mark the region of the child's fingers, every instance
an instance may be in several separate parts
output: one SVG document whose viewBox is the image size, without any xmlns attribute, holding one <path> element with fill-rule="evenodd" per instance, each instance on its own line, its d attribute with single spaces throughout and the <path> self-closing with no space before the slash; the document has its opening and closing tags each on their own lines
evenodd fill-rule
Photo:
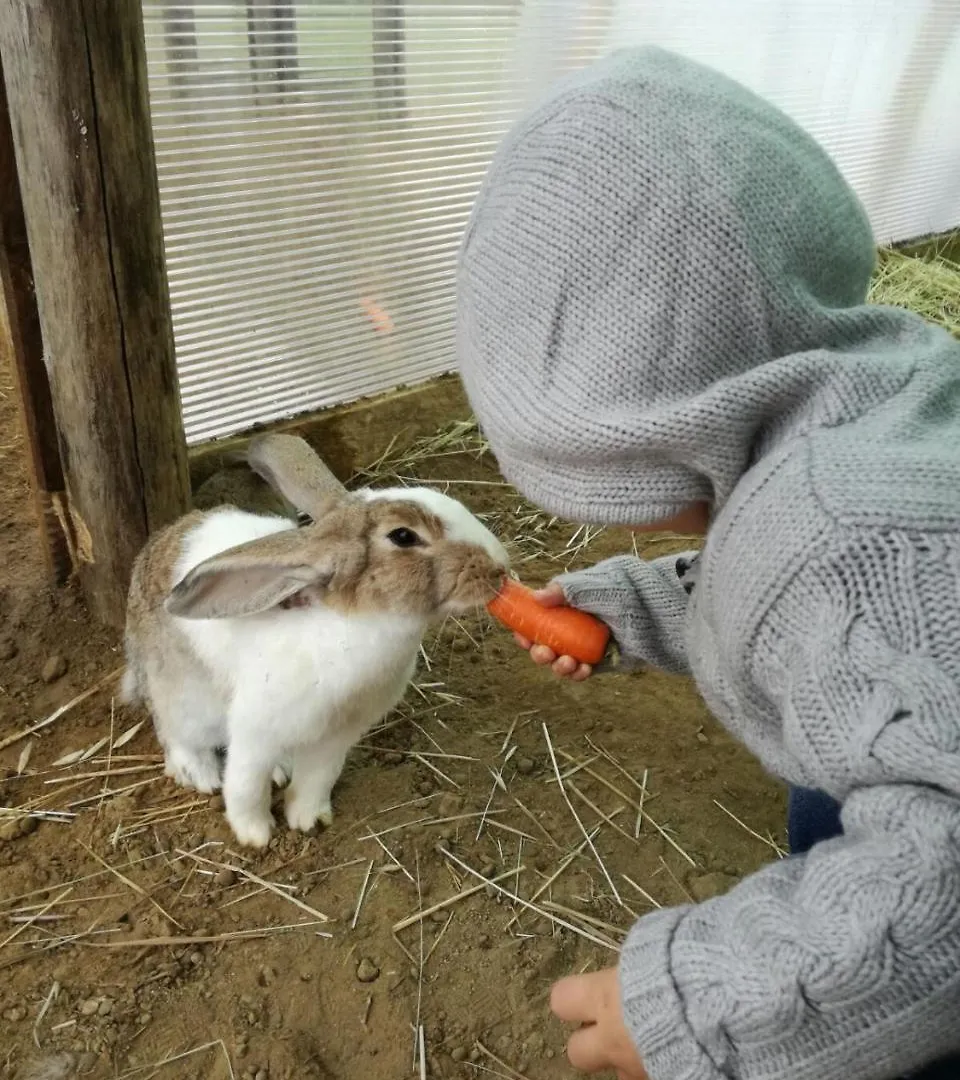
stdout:
<svg viewBox="0 0 960 1080">
<path fill-rule="evenodd" d="M 568 976 L 560 979 L 552 986 L 550 998 L 550 1010 L 562 1021 L 580 1023 L 594 1023 L 598 1017 L 598 1003 L 596 987 L 599 973 Z"/>
<path fill-rule="evenodd" d="M 563 592 L 559 584 L 551 583 L 545 587 L 534 592 L 534 597 L 541 606 L 546 607 L 551 607 L 564 606 L 566 603 Z"/>
<path fill-rule="evenodd" d="M 515 631 L 513 637 L 516 644 L 521 648 L 528 651 L 532 648 L 533 642 L 528 638 Z"/>
<path fill-rule="evenodd" d="M 574 658 L 564 655 L 556 658 L 552 665 L 552 669 L 555 674 L 561 677 L 568 677 L 573 676 L 579 667 L 578 663 Z"/>
<path fill-rule="evenodd" d="M 557 676 L 579 682 L 584 680 L 592 674 L 592 667 L 587 664 L 578 662 L 575 658 L 568 656 L 559 656 L 552 664 L 552 670 Z"/>
<path fill-rule="evenodd" d="M 534 644 L 530 649 L 530 657 L 538 666 L 550 666 L 558 659 L 556 653 L 551 649 L 545 645 Z"/>
<path fill-rule="evenodd" d="M 572 1034 L 567 1044 L 567 1055 L 571 1064 L 575 1069 L 585 1072 L 592 1073 L 608 1069 L 611 1065 L 609 1049 L 604 1038 L 604 1033 L 601 1027 L 595 1024 L 587 1024 Z"/>
</svg>

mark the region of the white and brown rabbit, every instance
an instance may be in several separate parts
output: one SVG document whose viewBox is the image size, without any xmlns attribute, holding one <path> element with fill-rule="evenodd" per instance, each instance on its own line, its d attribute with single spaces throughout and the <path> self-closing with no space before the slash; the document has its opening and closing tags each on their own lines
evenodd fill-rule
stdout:
<svg viewBox="0 0 960 1080">
<path fill-rule="evenodd" d="M 230 507 L 189 514 L 151 539 L 136 562 L 128 601 L 124 695 L 129 702 L 147 701 L 165 754 L 167 776 L 207 793 L 221 787 L 221 754 L 225 752 L 223 787 L 227 819 L 240 843 L 259 848 L 269 843 L 273 822 L 270 807 L 272 777 L 278 769 L 291 777 L 285 795 L 287 825 L 302 831 L 332 821 L 331 792 L 350 748 L 400 700 L 413 674 L 422 637 L 429 621 L 481 605 L 493 596 L 509 562 L 503 546 L 462 504 L 429 488 L 405 488 L 347 493 L 305 442 L 290 435 L 266 435 L 250 443 L 250 466 L 314 521 L 299 530 L 290 519 L 252 514 Z"/>
</svg>

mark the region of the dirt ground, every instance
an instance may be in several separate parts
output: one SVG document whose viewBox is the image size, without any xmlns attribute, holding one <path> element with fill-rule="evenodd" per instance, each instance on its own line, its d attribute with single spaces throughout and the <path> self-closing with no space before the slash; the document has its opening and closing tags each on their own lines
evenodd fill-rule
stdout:
<svg viewBox="0 0 960 1080">
<path fill-rule="evenodd" d="M 714 724 L 688 680 L 650 673 L 598 676 L 583 686 L 563 685 L 531 665 L 502 632 L 480 619 L 442 626 L 426 640 L 426 658 L 402 709 L 352 753 L 336 793 L 334 827 L 311 837 L 282 832 L 262 856 L 235 849 L 216 798 L 199 797 L 164 780 L 149 720 L 114 703 L 115 675 L 122 661 L 116 637 L 93 626 L 76 592 L 46 587 L 22 465 L 22 444 L 7 371 L 0 369 L 0 745 L 0 806 L 18 809 L 0 822 L 0 1077 L 181 1077 L 199 1080 L 324 1078 L 561 1078 L 574 1075 L 563 1059 L 564 1030 L 547 1014 L 547 994 L 555 977 L 611 963 L 626 928 L 649 908 L 712 895 L 775 856 L 783 825 L 783 792 Z M 628 534 L 589 534 L 536 516 L 498 478 L 491 462 L 466 439 L 431 457 L 397 463 L 396 471 L 454 482 L 450 489 L 515 542 L 527 581 L 544 581 L 569 561 L 585 563 L 631 547 Z M 565 780 L 566 793 L 595 844 L 595 858 L 555 781 L 545 731 L 563 770 L 585 765 Z M 677 538 L 655 536 L 647 545 L 654 554 L 683 547 Z M 415 1032 L 422 1024 L 426 1073 L 414 1068 Z M 395 923 L 445 901 L 452 901 L 394 934 Z M 27 739 L 15 733 L 56 716 Z M 639 805 L 647 814 L 636 833 Z"/>
</svg>

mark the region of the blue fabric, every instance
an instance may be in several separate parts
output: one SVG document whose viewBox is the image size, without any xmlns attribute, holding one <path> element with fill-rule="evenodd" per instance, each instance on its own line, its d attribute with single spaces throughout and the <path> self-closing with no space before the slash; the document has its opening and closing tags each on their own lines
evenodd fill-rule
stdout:
<svg viewBox="0 0 960 1080">
<path fill-rule="evenodd" d="M 791 855 L 805 854 L 817 843 L 839 836 L 843 831 L 840 815 L 841 808 L 839 803 L 821 791 L 803 788 L 790 788 L 788 805 L 788 838 Z M 932 1064 L 903 1080 L 960 1080 L 960 1057 L 951 1057 Z"/>
<path fill-rule="evenodd" d="M 817 843 L 841 835 L 843 830 L 840 818 L 840 804 L 824 793 L 813 789 L 794 788 L 790 791 L 788 807 L 788 836 L 791 854 L 804 854 Z"/>
</svg>

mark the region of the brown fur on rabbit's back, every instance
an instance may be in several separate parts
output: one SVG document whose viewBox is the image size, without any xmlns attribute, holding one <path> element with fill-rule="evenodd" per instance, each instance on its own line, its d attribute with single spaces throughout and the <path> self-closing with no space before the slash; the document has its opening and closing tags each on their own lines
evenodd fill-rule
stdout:
<svg viewBox="0 0 960 1080">
<path fill-rule="evenodd" d="M 164 615 L 164 602 L 174 583 L 172 579 L 174 568 L 181 554 L 185 536 L 207 516 L 203 511 L 193 511 L 164 528 L 151 537 L 135 560 L 127 604 L 125 638 L 127 658 L 127 669 L 123 678 L 122 698 L 132 705 L 146 699 L 141 655 L 144 648 L 157 649 L 168 635 L 162 633 L 160 622 Z"/>
<path fill-rule="evenodd" d="M 251 513 L 277 515 L 297 521 L 297 509 L 277 491 L 259 476 L 244 462 L 226 464 L 206 480 L 196 492 L 193 501 L 195 508 L 202 510 L 211 510 L 221 506 L 229 505 Z"/>
</svg>

